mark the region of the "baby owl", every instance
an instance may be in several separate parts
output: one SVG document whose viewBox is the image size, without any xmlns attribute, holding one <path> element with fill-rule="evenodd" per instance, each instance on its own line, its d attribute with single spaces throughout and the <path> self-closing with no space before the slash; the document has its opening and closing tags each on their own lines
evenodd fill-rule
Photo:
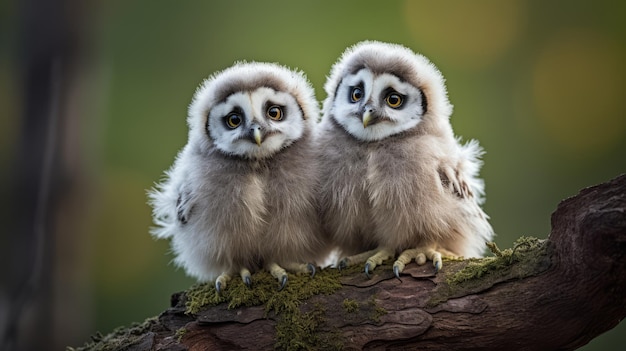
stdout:
<svg viewBox="0 0 626 351">
<path fill-rule="evenodd" d="M 319 115 L 319 108 L 312 88 L 303 74 L 275 64 L 263 63 L 239 63 L 208 78 L 196 92 L 188 112 L 188 142 L 178 155 L 165 180 L 149 193 L 155 224 L 152 234 L 158 238 L 170 238 L 176 264 L 200 281 L 214 281 L 219 293 L 233 275 L 239 274 L 247 286 L 251 285 L 251 272 L 266 268 L 280 283 L 281 290 L 287 282 L 287 271 L 315 273 L 314 263 L 326 255 L 326 243 L 322 236 L 315 189 L 318 173 L 318 166 L 312 146 L 312 129 Z"/>
<path fill-rule="evenodd" d="M 397 277 L 413 258 L 420 265 L 431 259 L 436 270 L 442 267 L 442 256 L 479 256 L 494 233 L 481 207 L 484 191 L 483 181 L 477 177 L 481 162 L 482 149 L 475 140 L 462 145 L 454 135 L 449 120 L 452 110 L 441 73 L 428 59 L 400 45 L 368 41 L 349 48 L 334 65 L 325 86 L 327 96 L 316 142 L 322 169 L 319 195 L 324 227 L 340 250 L 343 258 L 339 263 L 339 268 L 364 262 L 366 275 L 384 260 L 397 257 L 392 269 Z"/>
</svg>

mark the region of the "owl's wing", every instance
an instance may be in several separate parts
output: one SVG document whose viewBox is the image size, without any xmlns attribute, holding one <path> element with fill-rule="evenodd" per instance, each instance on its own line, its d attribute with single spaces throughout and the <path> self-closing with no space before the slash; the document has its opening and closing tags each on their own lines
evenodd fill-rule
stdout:
<svg viewBox="0 0 626 351">
<path fill-rule="evenodd" d="M 193 209 L 193 204 L 191 200 L 191 194 L 188 190 L 183 187 L 181 187 L 178 192 L 178 196 L 176 202 L 176 217 L 178 221 L 182 224 L 186 224 L 189 220 Z"/>
<path fill-rule="evenodd" d="M 178 231 L 177 227 L 188 222 L 192 212 L 194 200 L 191 195 L 192 194 L 186 181 L 187 177 L 182 172 L 178 172 L 177 168 L 173 168 L 166 173 L 167 177 L 164 181 L 158 184 L 148 192 L 149 199 L 149 203 L 153 208 L 153 217 L 156 227 L 151 228 L 151 233 L 158 238 L 168 238 L 173 236 Z"/>
<path fill-rule="evenodd" d="M 484 184 L 482 179 L 478 178 L 478 173 L 482 163 L 480 158 L 484 152 L 476 140 L 471 140 L 464 145 L 458 145 L 457 157 L 451 160 L 447 160 L 439 165 L 438 172 L 441 183 L 444 189 L 448 189 L 451 193 L 462 199 L 472 199 L 480 204 L 484 202 Z"/>
<path fill-rule="evenodd" d="M 441 164 L 439 167 L 438 172 L 441 183 L 444 189 L 446 189 L 453 194 L 460 198 L 468 199 L 474 196 L 463 176 L 460 172 L 459 165 Z"/>
</svg>

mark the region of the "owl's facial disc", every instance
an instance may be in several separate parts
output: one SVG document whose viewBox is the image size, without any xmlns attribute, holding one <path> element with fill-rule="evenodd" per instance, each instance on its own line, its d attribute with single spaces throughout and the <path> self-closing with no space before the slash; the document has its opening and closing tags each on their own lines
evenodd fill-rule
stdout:
<svg viewBox="0 0 626 351">
<path fill-rule="evenodd" d="M 363 68 L 355 73 L 347 75 L 341 82 L 338 88 L 332 108 L 332 113 L 336 121 L 350 134 L 358 139 L 369 141 L 381 140 L 387 137 L 415 127 L 421 120 L 423 113 L 421 101 L 423 96 L 419 89 L 391 74 L 386 73 L 374 74 L 367 68 Z"/>
<path fill-rule="evenodd" d="M 223 102 L 217 104 L 210 110 L 207 125 L 207 130 L 215 146 L 224 153 L 257 159 L 271 156 L 301 137 L 304 131 L 305 125 L 301 111 L 294 97 L 289 94 L 264 87 L 248 92 L 240 92 L 232 94 Z"/>
</svg>

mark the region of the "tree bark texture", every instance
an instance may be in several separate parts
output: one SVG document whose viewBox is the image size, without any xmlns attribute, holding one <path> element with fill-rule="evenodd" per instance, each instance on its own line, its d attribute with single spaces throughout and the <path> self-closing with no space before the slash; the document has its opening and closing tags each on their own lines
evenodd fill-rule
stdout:
<svg viewBox="0 0 626 351">
<path fill-rule="evenodd" d="M 269 308 L 265 305 L 230 308 L 228 302 L 189 311 L 190 293 L 182 292 L 172 296 L 172 306 L 160 315 L 130 329 L 121 329 L 107 336 L 97 336 L 88 347 L 93 349 L 115 340 L 117 347 L 130 350 L 313 349 L 376 350 L 380 349 L 459 350 L 573 350 L 587 343 L 593 338 L 617 325 L 626 315 L 626 174 L 608 182 L 582 190 L 579 194 L 561 202 L 552 216 L 552 230 L 547 240 L 523 238 L 511 249 L 501 251 L 494 245 L 490 246 L 495 256 L 482 259 L 448 260 L 437 274 L 431 265 L 418 266 L 414 263 L 408 265 L 399 280 L 392 275 L 390 264 L 377 267 L 371 279 L 357 271 L 334 273 L 341 284 L 332 294 L 318 294 L 302 300 L 293 301 L 292 308 Z M 331 274 L 328 269 L 318 274 Z"/>
</svg>

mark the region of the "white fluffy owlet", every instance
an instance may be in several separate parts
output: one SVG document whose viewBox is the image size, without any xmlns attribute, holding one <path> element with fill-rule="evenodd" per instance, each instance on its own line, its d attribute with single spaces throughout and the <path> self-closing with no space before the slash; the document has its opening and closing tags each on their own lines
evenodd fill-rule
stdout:
<svg viewBox="0 0 626 351">
<path fill-rule="evenodd" d="M 339 267 L 365 262 L 366 275 L 384 260 L 397 257 L 393 267 L 396 277 L 413 258 L 420 265 L 431 259 L 437 271 L 442 265 L 441 255 L 458 256 L 480 256 L 494 233 L 482 208 L 484 189 L 483 181 L 477 178 L 482 150 L 475 140 L 462 145 L 454 135 L 449 120 L 452 110 L 441 73 L 428 59 L 399 45 L 367 41 L 348 48 L 332 69 L 325 86 L 327 96 L 323 108 L 323 116 L 315 141 L 321 155 L 320 201 L 325 229 L 340 249 L 343 258 L 339 263 Z"/>
<path fill-rule="evenodd" d="M 176 264 L 200 281 L 214 281 L 218 291 L 225 288 L 227 282 L 233 275 L 239 275 L 247 285 L 251 285 L 251 272 L 264 268 L 279 280 L 281 288 L 287 283 L 287 271 L 315 273 L 314 263 L 326 256 L 326 243 L 321 234 L 319 214 L 315 193 L 318 169 L 312 142 L 312 128 L 319 117 L 319 108 L 312 88 L 303 74 L 275 64 L 261 63 L 239 63 L 208 78 L 196 92 L 188 112 L 189 135 L 187 144 L 178 155 L 165 180 L 149 194 L 156 226 L 151 233 L 158 238 L 170 238 Z"/>
</svg>

